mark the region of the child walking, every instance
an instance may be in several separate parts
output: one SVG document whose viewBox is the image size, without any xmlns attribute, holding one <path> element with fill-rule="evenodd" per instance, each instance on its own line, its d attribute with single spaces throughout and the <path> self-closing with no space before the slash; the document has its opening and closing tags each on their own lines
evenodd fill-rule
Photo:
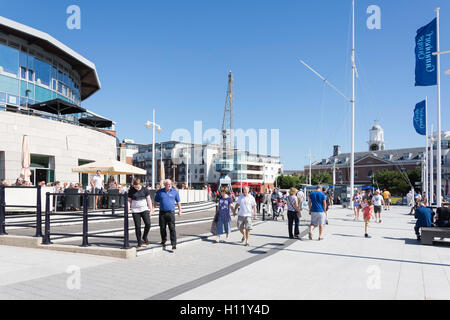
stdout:
<svg viewBox="0 0 450 320">
<path fill-rule="evenodd" d="M 373 200 L 370 199 L 370 200 L 365 199 L 362 207 L 363 215 L 365 223 L 365 237 L 368 238 L 372 238 L 368 235 L 368 231 L 371 218 L 374 218 L 373 213 L 374 211 Z"/>
</svg>

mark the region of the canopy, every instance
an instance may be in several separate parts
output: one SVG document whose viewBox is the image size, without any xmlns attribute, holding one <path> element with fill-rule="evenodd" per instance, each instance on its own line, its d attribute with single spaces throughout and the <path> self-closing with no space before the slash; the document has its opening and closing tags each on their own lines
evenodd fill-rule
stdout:
<svg viewBox="0 0 450 320">
<path fill-rule="evenodd" d="M 72 172 L 83 173 L 88 173 L 95 174 L 99 169 L 102 174 L 117 175 L 146 175 L 146 170 L 130 165 L 126 163 L 115 160 L 102 160 L 83 165 L 72 169 Z"/>
<path fill-rule="evenodd" d="M 83 108 L 63 100 L 59 99 L 55 99 L 49 101 L 35 104 L 30 106 L 31 109 L 37 110 L 59 115 L 75 114 L 85 112 L 87 110 Z"/>
<path fill-rule="evenodd" d="M 79 123 L 91 126 L 97 128 L 108 128 L 112 126 L 113 122 L 110 120 L 96 116 L 92 116 L 92 117 L 81 118 L 79 119 Z"/>
</svg>

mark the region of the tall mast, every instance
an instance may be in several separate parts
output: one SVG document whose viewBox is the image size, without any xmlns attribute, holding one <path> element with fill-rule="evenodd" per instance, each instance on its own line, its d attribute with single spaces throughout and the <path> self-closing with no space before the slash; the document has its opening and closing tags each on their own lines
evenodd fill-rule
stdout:
<svg viewBox="0 0 450 320">
<path fill-rule="evenodd" d="M 355 52 L 355 0 L 352 0 L 352 54 L 351 58 L 352 62 L 352 98 L 351 102 L 352 106 L 352 124 L 351 135 L 352 133 L 351 142 L 351 155 L 350 184 L 350 190 L 351 188 L 350 197 L 350 206 L 353 210 L 353 206 L 354 184 L 354 142 L 355 120 L 355 77 L 356 73 Z"/>
<path fill-rule="evenodd" d="M 224 155 L 224 160 L 226 153 L 232 149 L 233 141 L 232 132 L 233 134 L 233 87 L 234 81 L 231 69 L 228 75 L 228 85 L 225 105 L 224 112 L 222 128 L 222 135 L 223 139 L 222 144 Z"/>
<path fill-rule="evenodd" d="M 442 138 L 441 129 L 441 95 L 440 72 L 440 53 L 439 55 L 440 49 L 440 17 L 439 13 L 440 8 L 436 8 L 437 18 L 437 70 L 437 129 L 437 149 L 436 162 L 437 164 L 436 169 L 437 173 L 436 186 L 436 202 L 438 207 L 442 207 L 441 190 L 442 181 L 441 158 L 441 136 Z"/>
</svg>

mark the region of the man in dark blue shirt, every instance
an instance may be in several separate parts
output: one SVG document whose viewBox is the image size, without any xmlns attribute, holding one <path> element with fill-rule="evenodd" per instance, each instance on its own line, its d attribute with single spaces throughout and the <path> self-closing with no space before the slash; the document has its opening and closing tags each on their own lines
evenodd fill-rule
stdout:
<svg viewBox="0 0 450 320">
<path fill-rule="evenodd" d="M 181 216 L 182 215 L 182 211 L 179 193 L 176 189 L 172 187 L 172 181 L 168 179 L 164 181 L 165 188 L 158 191 L 155 196 L 155 203 L 159 203 L 160 208 L 159 217 L 159 221 L 161 237 L 162 241 L 161 242 L 164 248 L 167 240 L 167 226 L 169 226 L 171 244 L 172 246 L 172 250 L 176 249 L 176 244 L 175 215 L 175 202 L 178 207 L 178 215 Z"/>
<path fill-rule="evenodd" d="M 420 228 L 425 227 L 432 227 L 432 218 L 433 212 L 430 208 L 425 207 L 423 202 L 419 200 L 417 206 L 418 204 L 418 207 L 415 212 L 415 217 L 417 220 L 415 227 L 414 227 L 417 238 L 417 240 L 421 240 L 420 229 Z"/>
</svg>

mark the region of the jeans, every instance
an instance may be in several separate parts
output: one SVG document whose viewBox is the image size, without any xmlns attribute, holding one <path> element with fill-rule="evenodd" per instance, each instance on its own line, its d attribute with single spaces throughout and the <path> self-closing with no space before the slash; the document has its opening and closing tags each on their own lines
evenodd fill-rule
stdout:
<svg viewBox="0 0 450 320">
<path fill-rule="evenodd" d="M 169 228 L 171 245 L 175 247 L 177 243 L 175 225 L 175 212 L 173 211 L 161 211 L 159 215 L 159 221 L 162 243 L 165 243 L 167 240 L 167 229 L 166 231 L 167 225 Z"/>
<path fill-rule="evenodd" d="M 420 228 L 422 227 L 419 227 L 415 226 L 414 229 L 417 237 L 420 237 Z"/>
<path fill-rule="evenodd" d="M 230 234 L 230 222 L 228 221 L 224 221 L 220 219 L 217 222 L 217 234 L 220 235 L 224 233 L 224 228 L 226 234 Z"/>
<path fill-rule="evenodd" d="M 151 226 L 151 222 L 149 214 L 149 211 L 145 211 L 137 213 L 132 213 L 133 218 L 135 226 L 135 231 L 137 239 L 138 245 L 142 245 L 142 241 L 148 242 L 148 236 Z M 141 236 L 141 217 L 144 222 L 145 227 L 144 228 L 144 233 L 142 239 Z"/>
<path fill-rule="evenodd" d="M 288 221 L 289 237 L 292 238 L 295 236 L 298 236 L 299 234 L 299 219 L 298 215 L 296 211 L 288 211 Z M 294 235 L 292 231 L 293 225 L 295 222 L 294 233 Z"/>
</svg>

